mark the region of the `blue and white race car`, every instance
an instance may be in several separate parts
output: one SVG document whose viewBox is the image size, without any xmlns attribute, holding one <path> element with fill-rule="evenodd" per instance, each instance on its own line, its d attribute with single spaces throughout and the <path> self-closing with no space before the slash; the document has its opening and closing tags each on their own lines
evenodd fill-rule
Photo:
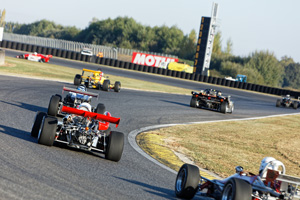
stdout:
<svg viewBox="0 0 300 200">
<path fill-rule="evenodd" d="M 65 106 L 76 108 L 83 103 L 90 108 L 89 110 L 96 113 L 103 114 L 104 114 L 105 110 L 105 108 L 104 104 L 100 103 L 98 104 L 96 108 L 92 107 L 91 105 L 91 101 L 93 97 L 94 97 L 98 98 L 98 94 L 92 93 L 87 91 L 86 87 L 83 85 L 79 85 L 76 89 L 65 87 L 63 87 L 63 91 L 65 91 L 69 92 L 62 100 L 62 96 L 58 94 L 52 95 L 52 96 L 49 103 L 48 110 L 47 114 L 51 116 L 56 116 L 60 115 L 64 116 L 64 114 L 61 110 L 62 107 Z"/>
</svg>

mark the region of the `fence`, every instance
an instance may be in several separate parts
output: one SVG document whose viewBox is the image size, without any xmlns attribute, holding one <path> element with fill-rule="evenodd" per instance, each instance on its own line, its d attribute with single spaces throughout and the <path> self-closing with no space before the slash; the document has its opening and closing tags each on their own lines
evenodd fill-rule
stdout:
<svg viewBox="0 0 300 200">
<path fill-rule="evenodd" d="M 118 54 L 132 55 L 132 52 L 138 52 L 150 54 L 163 56 L 177 58 L 177 56 L 171 55 L 152 52 L 148 52 L 131 49 L 117 48 L 100 45 L 96 45 L 85 43 L 76 42 L 57 39 L 45 38 L 41 37 L 24 35 L 9 33 L 4 33 L 3 36 L 3 40 L 21 43 L 39 46 L 54 48 L 59 49 L 76 52 L 80 52 L 82 49 L 86 48 L 91 49 L 94 55 L 97 55 L 98 52 L 102 52 L 104 57 L 108 58 L 117 59 L 118 59 Z"/>
</svg>

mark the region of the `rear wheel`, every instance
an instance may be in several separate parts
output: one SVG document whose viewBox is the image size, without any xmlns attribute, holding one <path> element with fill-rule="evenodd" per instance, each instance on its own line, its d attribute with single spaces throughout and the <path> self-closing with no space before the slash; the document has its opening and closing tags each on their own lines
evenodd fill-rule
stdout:
<svg viewBox="0 0 300 200">
<path fill-rule="evenodd" d="M 226 112 L 226 108 L 228 107 L 228 103 L 226 102 L 222 102 L 220 106 L 221 106 L 220 111 L 220 112 L 225 114 Z"/>
<path fill-rule="evenodd" d="M 188 164 L 184 164 L 180 169 L 178 172 L 176 179 L 175 186 L 175 192 L 176 196 L 182 198 L 189 199 L 193 198 L 197 191 L 198 186 L 200 178 L 199 171 L 198 167 L 193 165 Z"/>
<path fill-rule="evenodd" d="M 36 114 L 32 128 L 31 132 L 31 136 L 36 138 L 38 137 L 39 129 L 40 129 L 43 118 L 47 115 L 45 112 L 41 112 L 39 110 Z"/>
<path fill-rule="evenodd" d="M 252 188 L 250 184 L 242 179 L 232 178 L 226 184 L 223 190 L 221 200 L 251 200 L 252 198 Z"/>
<path fill-rule="evenodd" d="M 59 104 L 61 100 L 61 97 L 57 95 L 53 95 L 50 100 L 48 107 L 48 110 L 47 114 L 51 116 L 57 116 L 58 112 Z"/>
<path fill-rule="evenodd" d="M 80 74 L 76 74 L 74 78 L 74 85 L 78 86 L 79 85 L 81 84 L 82 80 L 82 76 Z"/>
<path fill-rule="evenodd" d="M 276 102 L 276 107 L 280 107 L 281 103 L 281 100 L 279 98 Z"/>
<path fill-rule="evenodd" d="M 108 91 L 110 84 L 110 80 L 104 80 L 103 85 L 103 89 L 104 91 Z"/>
<path fill-rule="evenodd" d="M 190 107 L 197 107 L 197 98 L 192 97 L 191 101 L 190 102 Z"/>
<path fill-rule="evenodd" d="M 107 148 L 106 147 L 105 157 L 106 159 L 117 162 L 121 159 L 122 154 L 124 145 L 124 134 L 120 132 L 112 131 L 111 132 L 108 137 Z"/>
<path fill-rule="evenodd" d="M 99 103 L 96 108 L 95 112 L 99 114 L 104 114 L 105 112 L 105 108 L 104 104 L 100 103 Z"/>
<path fill-rule="evenodd" d="M 114 91 L 116 92 L 120 92 L 121 87 L 121 83 L 118 81 L 115 82 Z"/>
<path fill-rule="evenodd" d="M 298 103 L 299 102 L 295 101 L 293 103 L 293 108 L 296 109 L 298 108 Z"/>
<path fill-rule="evenodd" d="M 50 117 L 46 116 L 44 117 L 43 118 L 41 128 L 40 128 L 38 136 L 38 143 L 41 144 L 49 146 L 51 146 L 53 145 L 56 132 L 57 126 L 57 122 L 58 122 L 56 118 L 54 117 Z"/>
</svg>

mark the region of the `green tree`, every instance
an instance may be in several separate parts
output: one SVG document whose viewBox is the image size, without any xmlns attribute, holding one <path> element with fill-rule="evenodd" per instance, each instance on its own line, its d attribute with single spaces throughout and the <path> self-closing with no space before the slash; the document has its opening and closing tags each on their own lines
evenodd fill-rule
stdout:
<svg viewBox="0 0 300 200">
<path fill-rule="evenodd" d="M 259 51 L 254 51 L 256 52 L 252 53 L 251 57 L 248 63 L 245 64 L 245 67 L 249 69 L 255 69 L 260 73 L 263 78 L 263 83 L 260 84 L 264 84 L 277 87 L 278 86 L 283 73 L 283 70 L 279 62 L 274 55 L 274 54 L 267 51 L 266 52 L 262 51 L 258 52 Z M 259 83 L 258 79 L 257 81 L 256 79 L 255 83 Z"/>
</svg>

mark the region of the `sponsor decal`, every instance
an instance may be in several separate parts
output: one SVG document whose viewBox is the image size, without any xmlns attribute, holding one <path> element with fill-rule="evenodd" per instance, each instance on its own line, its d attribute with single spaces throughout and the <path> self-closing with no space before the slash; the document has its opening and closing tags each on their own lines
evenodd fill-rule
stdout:
<svg viewBox="0 0 300 200">
<path fill-rule="evenodd" d="M 134 52 L 133 51 L 132 62 L 132 63 L 137 64 L 149 66 L 155 67 L 166 68 L 168 64 L 168 63 L 173 62 L 178 62 L 178 58 L 174 58 L 168 57 L 160 56 L 149 54 Z"/>
</svg>

